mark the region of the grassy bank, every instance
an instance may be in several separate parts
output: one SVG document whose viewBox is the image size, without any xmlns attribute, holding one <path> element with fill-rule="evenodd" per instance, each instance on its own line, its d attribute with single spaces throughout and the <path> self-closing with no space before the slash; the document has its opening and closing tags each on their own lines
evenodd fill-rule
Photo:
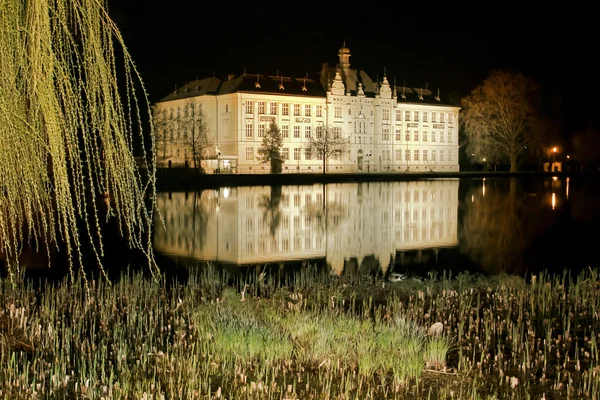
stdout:
<svg viewBox="0 0 600 400">
<path fill-rule="evenodd" d="M 273 276 L 257 275 L 241 281 L 209 268 L 193 274 L 186 283 L 154 281 L 132 273 L 115 282 L 91 281 L 88 287 L 65 282 L 39 289 L 25 283 L 17 288 L 2 280 L 0 287 L 0 398 L 213 399 L 500 399 L 598 398 L 600 391 L 600 276 L 590 269 L 575 277 L 538 275 L 526 281 L 516 277 L 437 276 L 421 281 L 386 282 L 377 278 L 353 277 L 339 278 L 308 269 L 282 281 Z"/>
</svg>

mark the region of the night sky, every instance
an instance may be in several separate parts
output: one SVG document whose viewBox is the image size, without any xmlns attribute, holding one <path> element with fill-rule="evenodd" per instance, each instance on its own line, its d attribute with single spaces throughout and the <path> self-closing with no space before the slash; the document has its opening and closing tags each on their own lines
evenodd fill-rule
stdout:
<svg viewBox="0 0 600 400">
<path fill-rule="evenodd" d="M 481 2 L 479 8 L 464 8 L 456 3 L 442 6 L 420 2 L 411 7 L 404 1 L 394 8 L 363 5 L 317 8 L 311 3 L 284 3 L 246 2 L 242 4 L 179 0 L 158 3 L 147 0 L 109 0 L 109 12 L 119 27 L 147 87 L 151 102 L 156 102 L 175 88 L 195 79 L 213 76 L 224 78 L 229 73 L 251 73 L 316 78 L 323 62 L 336 65 L 338 50 L 344 42 L 351 52 L 351 67 L 365 70 L 373 79 L 382 77 L 385 69 L 389 81 L 413 87 L 424 87 L 458 99 L 477 87 L 495 68 L 514 69 L 532 77 L 544 88 L 544 92 L 555 97 L 570 132 L 590 127 L 600 129 L 600 69 L 595 59 L 598 48 L 598 22 L 590 6 L 550 8 L 549 4 L 538 6 L 521 3 L 517 4 Z"/>
</svg>

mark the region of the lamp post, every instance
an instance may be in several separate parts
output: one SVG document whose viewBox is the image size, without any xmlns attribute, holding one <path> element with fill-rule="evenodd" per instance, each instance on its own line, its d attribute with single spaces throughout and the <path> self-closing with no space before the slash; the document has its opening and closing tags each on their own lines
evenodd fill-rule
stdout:
<svg viewBox="0 0 600 400">
<path fill-rule="evenodd" d="M 220 155 L 221 153 L 218 145 L 216 146 L 217 164 L 216 173 L 219 174 L 220 172 Z"/>
<path fill-rule="evenodd" d="M 552 148 L 553 156 L 552 166 L 551 171 L 554 172 L 555 168 L 556 158 L 557 148 L 556 146 Z"/>
</svg>

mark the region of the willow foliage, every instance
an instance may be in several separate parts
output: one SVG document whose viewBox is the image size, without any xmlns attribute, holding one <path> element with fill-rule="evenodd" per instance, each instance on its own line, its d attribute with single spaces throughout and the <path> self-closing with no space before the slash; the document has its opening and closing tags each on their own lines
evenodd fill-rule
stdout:
<svg viewBox="0 0 600 400">
<path fill-rule="evenodd" d="M 6 259 L 11 274 L 19 268 L 18 257 L 26 246 L 66 251 L 71 269 L 83 265 L 83 244 L 90 245 L 102 271 L 103 242 L 102 227 L 108 218 L 115 218 L 120 231 L 131 247 L 145 251 L 153 271 L 155 266 L 151 240 L 152 208 L 155 194 L 154 143 L 143 144 L 142 122 L 150 112 L 145 89 L 118 29 L 110 18 L 102 0 L 0 0 L 0 255 Z M 151 148 L 144 156 L 145 168 L 138 168 L 134 154 L 134 140 L 140 140 L 140 149 Z"/>
</svg>

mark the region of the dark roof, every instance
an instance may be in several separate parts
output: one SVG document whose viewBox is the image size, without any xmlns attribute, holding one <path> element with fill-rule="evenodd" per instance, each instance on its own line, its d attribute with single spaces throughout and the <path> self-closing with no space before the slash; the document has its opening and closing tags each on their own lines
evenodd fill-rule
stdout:
<svg viewBox="0 0 600 400">
<path fill-rule="evenodd" d="M 456 105 L 445 99 L 440 95 L 438 96 L 439 92 L 434 94 L 431 90 L 424 88 L 411 88 L 403 86 L 396 86 L 396 94 L 398 103 L 403 103 L 426 104 L 448 106 L 456 106 Z"/>
<path fill-rule="evenodd" d="M 337 69 L 330 68 L 325 64 L 321 72 L 321 79 L 317 81 L 305 77 L 295 78 L 283 76 L 252 74 L 230 75 L 224 80 L 214 77 L 197 80 L 188 83 L 164 97 L 161 101 L 167 101 L 205 95 L 219 95 L 239 92 L 320 97 L 325 97 L 328 79 L 330 83 Z M 457 106 L 441 97 L 438 102 L 438 94 L 426 88 L 412 88 L 404 86 L 396 86 L 395 94 L 399 103 L 422 104 L 449 106 Z M 381 85 L 371 80 L 367 73 L 361 70 L 350 70 L 348 76 L 343 76 L 344 83 L 352 95 L 357 95 L 360 83 L 366 97 L 375 97 L 379 90 Z"/>
<path fill-rule="evenodd" d="M 316 80 L 305 77 L 296 78 L 281 76 L 271 76 L 256 74 L 243 74 L 238 76 L 230 75 L 226 80 L 221 80 L 215 77 L 198 80 L 190 82 L 161 99 L 161 101 L 167 101 L 203 95 L 219 95 L 240 92 L 250 92 L 254 93 L 305 96 L 312 96 L 325 97 L 326 94 L 324 89 Z"/>
</svg>

